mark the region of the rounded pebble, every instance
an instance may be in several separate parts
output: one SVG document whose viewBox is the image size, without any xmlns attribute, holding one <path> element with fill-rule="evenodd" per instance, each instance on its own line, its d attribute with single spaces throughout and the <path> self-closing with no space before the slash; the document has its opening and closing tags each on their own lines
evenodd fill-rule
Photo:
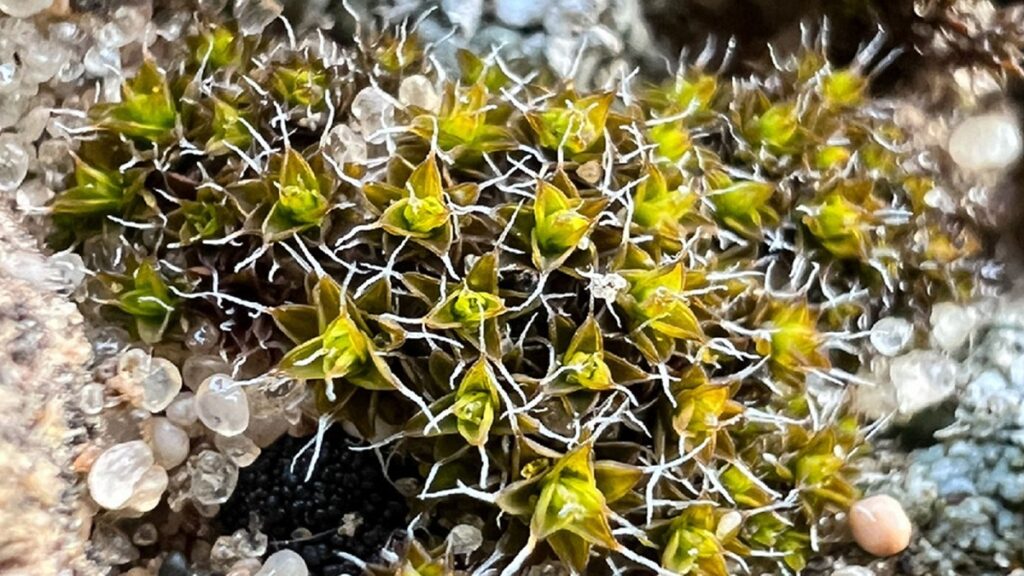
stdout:
<svg viewBox="0 0 1024 576">
<path fill-rule="evenodd" d="M 966 119 L 953 130 L 950 136 L 948 146 L 950 155 L 957 165 L 967 170 L 978 171 L 1002 170 L 1017 162 L 1021 156 L 1024 145 L 1020 128 L 1015 118 L 1005 112 L 979 115 Z"/>
<path fill-rule="evenodd" d="M 269 556 L 264 564 L 255 576 L 308 576 L 308 569 L 302 557 L 296 552 L 289 550 L 281 550 Z"/>
<path fill-rule="evenodd" d="M 188 434 L 181 428 L 166 418 L 159 417 L 151 419 L 148 423 L 149 429 L 149 442 L 152 447 L 156 463 L 168 470 L 175 468 L 187 459 L 190 445 Z"/>
<path fill-rule="evenodd" d="M 912 525 L 901 504 L 889 495 L 877 495 L 862 499 L 854 503 L 849 512 L 849 524 L 855 541 L 865 551 L 877 557 L 888 557 L 902 552 L 909 544 L 912 533 Z"/>
<path fill-rule="evenodd" d="M 245 431 L 249 423 L 250 415 L 247 396 L 243 388 L 224 374 L 215 374 L 206 379 L 200 386 L 196 393 L 194 401 L 196 413 L 201 421 L 210 429 L 224 436 L 236 436 Z"/>
<path fill-rule="evenodd" d="M 154 464 L 154 456 L 149 446 L 141 439 L 112 446 L 100 455 L 92 465 L 87 480 L 90 495 L 97 504 L 108 509 L 119 509 L 125 506 L 131 499 L 139 482 Z"/>
</svg>

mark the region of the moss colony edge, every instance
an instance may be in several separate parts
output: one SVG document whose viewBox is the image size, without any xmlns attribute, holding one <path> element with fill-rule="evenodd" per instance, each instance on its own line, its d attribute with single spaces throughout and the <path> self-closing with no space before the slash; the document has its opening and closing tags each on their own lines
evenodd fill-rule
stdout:
<svg viewBox="0 0 1024 576">
<path fill-rule="evenodd" d="M 684 65 L 670 82 L 648 87 L 626 74 L 605 91 L 583 94 L 543 71 L 528 72 L 495 56 L 461 53 L 462 77 L 448 78 L 406 29 L 358 36 L 354 47 L 339 47 L 322 36 L 246 38 L 230 25 L 203 22 L 189 41 L 146 63 L 123 87 L 122 101 L 90 110 L 91 127 L 80 131 L 74 185 L 54 199 L 54 247 L 77 250 L 92 271 L 83 307 L 94 322 L 124 324 L 158 356 L 180 364 L 197 350 L 230 362 L 230 376 L 214 376 L 199 393 L 272 395 L 279 387 L 308 394 L 302 410 L 313 421 L 340 423 L 385 458 L 402 458 L 419 468 L 418 493 L 409 500 L 416 539 L 380 573 L 431 574 L 490 565 L 507 575 L 556 558 L 578 574 L 640 566 L 649 571 L 725 575 L 737 566 L 777 573 L 800 572 L 817 551 L 841 536 L 833 519 L 856 497 L 849 478 L 865 440 L 855 418 L 845 415 L 847 388 L 868 352 L 866 330 L 887 310 L 926 312 L 938 297 L 960 299 L 973 295 L 984 257 L 978 232 L 964 214 L 940 210 L 941 193 L 892 119 L 892 107 L 867 95 L 881 37 L 845 69 L 830 64 L 816 38 L 762 77 L 728 79 L 702 61 Z M 443 551 L 448 529 L 468 521 L 479 525 L 484 545 L 459 559 Z M 220 432 L 229 438 L 245 430 L 229 417 Z"/>
</svg>

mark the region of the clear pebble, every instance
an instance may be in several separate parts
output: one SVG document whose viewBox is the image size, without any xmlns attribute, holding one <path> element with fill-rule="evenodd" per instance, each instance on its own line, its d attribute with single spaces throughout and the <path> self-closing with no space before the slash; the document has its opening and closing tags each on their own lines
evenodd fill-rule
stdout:
<svg viewBox="0 0 1024 576">
<path fill-rule="evenodd" d="M 54 191 L 47 186 L 39 179 L 34 178 L 26 181 L 19 187 L 15 193 L 15 203 L 19 210 L 31 213 L 39 211 L 45 207 L 55 195 Z"/>
<path fill-rule="evenodd" d="M 232 369 L 222 358 L 212 355 L 194 355 L 189 357 L 183 362 L 182 369 L 182 374 L 185 385 L 194 392 L 212 375 L 229 373 Z"/>
<path fill-rule="evenodd" d="M 257 459 L 261 452 L 260 447 L 252 440 L 245 435 L 238 435 L 229 437 L 218 434 L 214 439 L 214 443 L 218 450 L 232 460 L 238 467 L 243 468 L 250 466 Z"/>
<path fill-rule="evenodd" d="M 16 126 L 19 137 L 25 142 L 33 142 L 42 136 L 50 119 L 52 104 L 52 97 L 47 105 L 38 105 L 23 116 Z"/>
<path fill-rule="evenodd" d="M 89 48 L 83 60 L 85 71 L 94 77 L 102 78 L 109 77 L 117 77 L 121 72 L 121 59 L 119 50 L 115 47 L 101 45 L 97 44 Z"/>
<path fill-rule="evenodd" d="M 148 512 L 154 509 L 159 504 L 168 485 L 168 475 L 163 467 L 155 465 L 150 467 L 136 485 L 134 494 L 125 506 L 138 512 Z"/>
<path fill-rule="evenodd" d="M 25 144 L 13 134 L 2 134 L 0 138 L 0 192 L 11 192 L 19 187 L 27 175 L 32 155 L 28 151 Z"/>
<path fill-rule="evenodd" d="M 246 36 L 261 34 L 267 26 L 283 13 L 283 6 L 275 0 L 235 0 L 233 13 L 237 21 L 240 31 Z"/>
<path fill-rule="evenodd" d="M 436 111 L 440 108 L 441 101 L 433 84 L 426 76 L 420 75 L 412 75 L 402 80 L 399 89 L 398 98 L 401 103 L 410 106 L 415 106 L 430 111 Z"/>
<path fill-rule="evenodd" d="M 183 429 L 171 422 L 167 417 L 156 417 L 147 422 L 148 434 L 148 439 L 153 451 L 156 463 L 167 469 L 172 469 L 183 463 L 188 457 L 190 444 L 188 435 Z"/>
<path fill-rule="evenodd" d="M 155 543 L 159 537 L 159 533 L 155 525 L 149 522 L 145 522 L 137 527 L 132 537 L 132 542 L 138 546 L 149 546 Z"/>
<path fill-rule="evenodd" d="M 244 432 L 248 425 L 250 416 L 247 395 L 241 386 L 226 375 L 220 374 L 215 374 L 206 379 L 196 392 L 195 401 L 196 412 L 200 420 L 211 430 L 225 436 L 235 436 Z"/>
<path fill-rule="evenodd" d="M 261 568 L 261 563 L 258 559 L 252 558 L 246 558 L 233 563 L 226 576 L 252 576 Z"/>
<path fill-rule="evenodd" d="M 148 411 L 155 413 L 164 410 L 174 399 L 182 388 L 182 376 L 176 365 L 172 362 L 164 358 L 152 357 L 145 351 L 141 349 L 134 349 L 126 352 L 118 362 L 118 372 L 121 377 L 126 380 L 126 384 L 138 391 L 137 403 Z"/>
<path fill-rule="evenodd" d="M 993 113 L 979 115 L 966 119 L 953 130 L 950 136 L 948 146 L 950 155 L 958 166 L 970 171 L 993 171 L 1006 169 L 1018 161 L 1024 149 L 1024 140 L 1017 119 L 1011 115 L 1004 113 Z"/>
<path fill-rule="evenodd" d="M 90 547 L 96 559 L 103 565 L 118 566 L 137 560 L 140 555 L 138 550 L 132 543 L 130 539 L 125 533 L 108 523 L 98 523 L 89 538 Z"/>
<path fill-rule="evenodd" d="M 367 141 L 376 144 L 383 143 L 388 136 L 381 131 L 393 125 L 394 106 L 388 96 L 378 88 L 370 86 L 360 91 L 353 100 L 351 107 L 351 113 L 359 122 L 362 134 Z"/>
<path fill-rule="evenodd" d="M 168 420 L 180 427 L 187 429 L 197 422 L 198 416 L 195 411 L 194 394 L 190 392 L 182 392 L 178 396 L 165 410 L 165 414 Z"/>
<path fill-rule="evenodd" d="M 951 352 L 958 350 L 966 343 L 974 328 L 976 319 L 975 315 L 970 309 L 951 302 L 943 302 L 933 306 L 930 318 L 930 322 L 932 326 L 932 337 L 941 349 Z"/>
<path fill-rule="evenodd" d="M 900 414 L 911 415 L 943 401 L 955 392 L 959 365 L 939 352 L 931 350 L 915 350 L 893 359 L 889 368 L 890 379 L 894 388 Z"/>
<path fill-rule="evenodd" d="M 281 550 L 269 556 L 264 564 L 255 576 L 308 576 L 309 572 L 304 560 L 298 553 L 290 550 Z"/>
<path fill-rule="evenodd" d="M 238 467 L 225 456 L 215 451 L 209 450 L 204 450 L 190 459 L 188 465 L 191 478 L 191 495 L 197 503 L 209 506 L 225 503 L 234 491 L 238 478 Z"/>
<path fill-rule="evenodd" d="M 87 415 L 97 415 L 103 410 L 105 403 L 105 387 L 101 384 L 95 383 L 91 383 L 82 387 L 79 392 L 80 396 L 79 405 L 81 412 Z"/>
<path fill-rule="evenodd" d="M 136 485 L 154 464 L 154 456 L 149 446 L 143 440 L 135 440 L 112 446 L 102 453 L 93 464 L 89 472 L 87 483 L 92 499 L 102 507 L 113 510 L 120 509 L 128 503 L 134 494 Z"/>
<path fill-rule="evenodd" d="M 143 393 L 142 406 L 153 413 L 161 412 L 175 399 L 182 387 L 182 378 L 180 372 L 174 363 L 164 358 L 152 358 L 149 369 L 142 382 Z"/>
<path fill-rule="evenodd" d="M 54 0 L 0 0 L 0 11 L 16 18 L 28 18 L 45 10 L 51 6 Z"/>
<path fill-rule="evenodd" d="M 59 275 L 62 284 L 71 290 L 77 289 L 83 282 L 87 274 L 87 271 L 83 260 L 77 253 L 71 252 L 61 252 L 49 256 L 49 262 Z"/>
<path fill-rule="evenodd" d="M 871 329 L 869 338 L 872 345 L 880 354 L 891 357 L 896 356 L 903 352 L 909 343 L 913 334 L 913 326 L 903 318 L 895 317 L 888 317 L 877 321 Z"/>
<path fill-rule="evenodd" d="M 349 163 L 358 164 L 365 164 L 368 158 L 366 142 L 361 135 L 346 124 L 339 124 L 330 130 L 325 144 L 325 148 L 336 163 L 342 165 Z"/>
</svg>

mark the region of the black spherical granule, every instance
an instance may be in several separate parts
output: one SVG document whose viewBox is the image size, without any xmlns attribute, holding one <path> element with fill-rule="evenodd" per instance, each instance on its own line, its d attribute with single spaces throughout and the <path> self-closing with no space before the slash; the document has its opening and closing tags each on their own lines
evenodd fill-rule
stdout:
<svg viewBox="0 0 1024 576">
<path fill-rule="evenodd" d="M 253 517 L 268 537 L 270 552 L 286 548 L 298 553 L 305 559 L 311 575 L 334 576 L 360 573 L 356 567 L 336 554 L 339 550 L 367 561 L 373 561 L 393 534 L 405 527 L 408 510 L 404 498 L 384 476 L 378 458 L 371 452 L 355 452 L 349 449 L 351 441 L 341 430 L 331 429 L 325 436 L 312 476 L 305 481 L 314 448 L 306 449 L 290 472 L 294 457 L 310 439 L 285 437 L 265 449 L 254 464 L 241 470 L 236 488 L 230 500 L 223 505 L 217 519 L 224 534 L 228 534 L 240 528 L 249 528 Z M 307 537 L 296 537 L 296 531 L 308 531 Z"/>
</svg>

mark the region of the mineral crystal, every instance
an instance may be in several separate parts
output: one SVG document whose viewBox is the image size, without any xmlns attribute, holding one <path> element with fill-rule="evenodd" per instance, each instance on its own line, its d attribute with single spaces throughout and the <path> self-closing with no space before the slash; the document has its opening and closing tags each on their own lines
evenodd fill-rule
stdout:
<svg viewBox="0 0 1024 576">
<path fill-rule="evenodd" d="M 168 360 L 161 358 L 152 358 L 149 364 L 149 369 L 142 381 L 143 398 L 141 403 L 142 407 L 154 413 L 164 410 L 175 398 L 181 389 L 182 385 L 182 377 L 176 365 Z"/>
<path fill-rule="evenodd" d="M 462 30 L 463 35 L 467 37 L 474 35 L 479 25 L 483 11 L 483 0 L 441 0 L 441 8 L 451 22 Z"/>
<path fill-rule="evenodd" d="M 238 479 L 238 467 L 225 456 L 215 451 L 209 450 L 204 450 L 190 459 L 188 465 L 191 478 L 191 495 L 197 503 L 209 506 L 226 502 L 234 490 Z"/>
<path fill-rule="evenodd" d="M 97 504 L 108 509 L 119 509 L 125 506 L 131 499 L 139 482 L 154 464 L 154 456 L 148 445 L 143 440 L 135 440 L 112 446 L 101 454 L 92 465 L 87 480 L 90 495 Z"/>
<path fill-rule="evenodd" d="M 80 411 L 87 415 L 95 415 L 100 413 L 103 409 L 105 402 L 105 393 L 103 384 L 91 383 L 82 387 L 79 392 L 80 397 L 79 402 Z"/>
<path fill-rule="evenodd" d="M 155 525 L 149 522 L 147 522 L 138 526 L 133 534 L 132 539 L 133 543 L 139 546 L 148 546 L 154 544 L 160 535 Z"/>
<path fill-rule="evenodd" d="M 185 360 L 182 366 L 182 374 L 185 385 L 191 390 L 196 391 L 201 385 L 205 381 L 211 376 L 215 374 L 222 374 L 230 372 L 230 367 L 224 360 L 217 356 L 211 355 L 192 355 Z"/>
<path fill-rule="evenodd" d="M 195 395 L 195 409 L 200 420 L 210 429 L 224 436 L 235 436 L 244 432 L 248 425 L 250 417 L 247 395 L 240 385 L 224 374 L 214 374 L 205 380 L 200 386 Z"/>
<path fill-rule="evenodd" d="M 351 163 L 361 164 L 367 162 L 367 150 L 366 141 L 354 130 L 346 124 L 339 124 L 330 130 L 325 144 L 325 148 L 335 162 L 340 165 Z"/>
</svg>

